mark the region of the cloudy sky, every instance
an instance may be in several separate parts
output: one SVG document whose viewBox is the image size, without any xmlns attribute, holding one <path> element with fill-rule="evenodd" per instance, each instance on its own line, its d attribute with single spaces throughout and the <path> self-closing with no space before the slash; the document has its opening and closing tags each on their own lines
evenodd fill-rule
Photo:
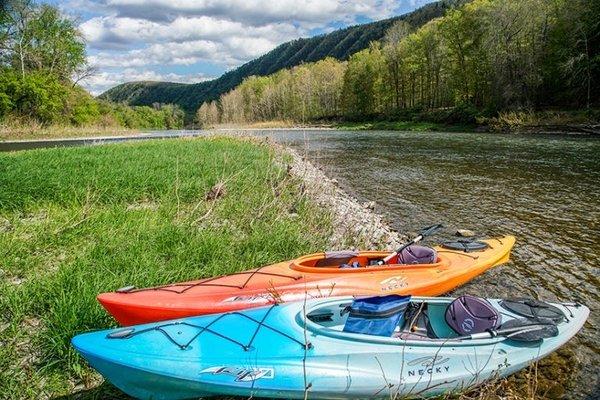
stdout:
<svg viewBox="0 0 600 400">
<path fill-rule="evenodd" d="M 265 53 L 282 43 L 298 37 L 312 36 L 350 25 L 367 22 L 406 13 L 433 0 L 177 0 L 49 0 L 65 12 L 76 17 L 87 40 L 89 61 L 98 71 L 84 84 L 92 93 L 98 94 L 119 83 L 138 80 L 155 80 L 190 83 L 215 78 L 223 73 Z"/>
</svg>

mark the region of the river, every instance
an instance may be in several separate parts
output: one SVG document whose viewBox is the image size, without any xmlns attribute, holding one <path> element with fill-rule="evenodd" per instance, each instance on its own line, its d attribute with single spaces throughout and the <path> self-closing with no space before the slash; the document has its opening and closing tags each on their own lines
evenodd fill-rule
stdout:
<svg viewBox="0 0 600 400">
<path fill-rule="evenodd" d="M 426 225 L 441 222 L 448 226 L 445 235 L 438 235 L 434 241 L 450 237 L 457 228 L 468 228 L 483 236 L 505 233 L 515 235 L 517 239 L 511 262 L 488 272 L 455 292 L 491 297 L 527 296 L 550 300 L 576 300 L 590 307 L 591 316 L 581 333 L 540 368 L 540 374 L 564 382 L 568 399 L 600 399 L 600 350 L 598 329 L 600 322 L 600 221 L 600 137 L 396 132 L 352 132 L 328 130 L 252 130 L 241 133 L 268 137 L 295 148 L 337 180 L 342 188 L 361 201 L 374 201 L 378 212 L 384 215 L 392 226 L 401 232 L 411 233 Z M 5 150 L 62 145 L 100 144 L 106 141 L 76 142 L 38 142 L 33 145 L 5 143 Z M 181 136 L 181 132 L 160 132 L 133 139 Z M 184 136 L 204 134 L 200 132 L 185 132 Z M 551 392 L 548 398 L 560 398 L 560 391 L 554 396 Z"/>
<path fill-rule="evenodd" d="M 442 221 L 448 228 L 445 236 L 451 236 L 456 228 L 468 228 L 483 236 L 500 233 L 514 234 L 517 238 L 511 263 L 492 270 L 457 291 L 490 297 L 527 296 L 551 300 L 577 300 L 590 307 L 591 315 L 583 330 L 561 354 L 564 359 L 556 361 L 572 367 L 573 386 L 569 398 L 600 398 L 600 370 L 599 319 L 600 294 L 600 139 L 587 137 L 440 133 L 312 131 L 261 131 L 254 134 L 271 137 L 300 151 L 339 182 L 340 186 L 361 201 L 375 201 L 377 210 L 400 232 L 413 232 L 426 225 Z"/>
</svg>

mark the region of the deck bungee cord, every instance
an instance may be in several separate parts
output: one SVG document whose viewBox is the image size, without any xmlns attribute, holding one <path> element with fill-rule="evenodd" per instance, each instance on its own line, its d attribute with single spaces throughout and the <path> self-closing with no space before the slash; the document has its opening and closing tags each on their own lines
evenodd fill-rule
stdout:
<svg viewBox="0 0 600 400">
<path fill-rule="evenodd" d="M 195 287 L 206 286 L 224 287 L 243 290 L 249 284 L 253 277 L 258 275 L 263 276 L 268 276 L 286 278 L 296 281 L 302 279 L 302 276 L 294 276 L 283 274 L 264 272 L 260 271 L 269 265 L 263 266 L 255 270 L 243 271 L 221 276 L 210 278 L 191 284 L 172 284 L 161 286 L 137 289 L 132 286 L 121 288 L 116 290 L 117 293 L 137 293 L 147 291 L 166 291 L 178 294 L 182 294 Z M 240 276 L 242 275 L 249 275 L 242 285 L 212 283 L 215 281 L 233 276 Z M 181 290 L 175 290 L 174 287 L 185 287 Z"/>
<path fill-rule="evenodd" d="M 309 350 L 314 346 L 308 341 L 301 341 L 289 335 L 284 332 L 265 323 L 266 319 L 277 304 L 271 305 L 260 321 L 240 312 L 232 312 L 220 315 L 205 326 L 195 324 L 185 321 L 178 321 L 165 323 L 140 330 L 133 328 L 128 328 L 120 330 L 107 334 L 107 339 L 127 339 L 144 334 L 155 331 L 162 333 L 168 340 L 182 350 L 186 349 L 198 338 L 205 332 L 209 333 L 240 346 L 245 351 L 249 351 L 258 333 L 262 327 L 266 328 L 301 345 L 304 349 Z M 230 316 L 240 316 L 257 324 L 258 325 L 247 345 L 226 335 L 211 329 L 214 324 Z M 180 343 L 168 332 L 164 328 L 170 326 L 185 326 L 199 329 L 199 332 L 185 343 Z"/>
</svg>

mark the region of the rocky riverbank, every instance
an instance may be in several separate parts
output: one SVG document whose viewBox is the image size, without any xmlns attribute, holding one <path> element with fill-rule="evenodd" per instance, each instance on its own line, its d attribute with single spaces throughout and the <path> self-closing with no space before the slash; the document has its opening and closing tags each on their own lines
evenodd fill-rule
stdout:
<svg viewBox="0 0 600 400">
<path fill-rule="evenodd" d="M 320 169 L 294 149 L 284 146 L 269 139 L 262 139 L 250 135 L 244 130 L 237 130 L 233 129 L 228 131 L 220 130 L 211 131 L 210 134 L 216 136 L 231 136 L 251 141 L 265 143 L 276 151 L 278 158 L 277 162 L 284 165 L 290 175 L 299 179 L 302 183 L 301 192 L 320 207 L 327 211 L 332 221 L 333 231 L 330 240 L 330 249 L 341 249 L 353 247 L 359 247 L 363 249 L 378 249 L 387 250 L 396 248 L 408 238 L 394 230 L 387 224 L 382 216 L 375 212 L 375 202 L 362 203 L 347 193 L 338 186 L 336 180 L 329 177 Z"/>
<path fill-rule="evenodd" d="M 361 244 L 363 248 L 392 249 L 397 247 L 406 238 L 392 229 L 385 223 L 382 217 L 374 211 L 375 203 L 371 202 L 362 204 L 338 187 L 335 180 L 328 177 L 324 172 L 294 150 L 276 145 L 278 149 L 291 158 L 291 162 L 288 166 L 288 171 L 302 180 L 305 193 L 320 206 L 328 210 L 332 216 L 334 233 L 331 238 L 331 246 L 340 248 L 351 243 Z"/>
</svg>

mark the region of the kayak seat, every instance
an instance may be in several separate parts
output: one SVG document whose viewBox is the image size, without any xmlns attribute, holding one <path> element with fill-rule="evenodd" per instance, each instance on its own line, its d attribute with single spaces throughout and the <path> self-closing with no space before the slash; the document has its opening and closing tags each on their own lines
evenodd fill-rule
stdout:
<svg viewBox="0 0 600 400">
<path fill-rule="evenodd" d="M 428 247 L 415 245 L 411 245 L 402 250 L 397 256 L 397 263 L 400 264 L 410 265 L 411 264 L 431 264 L 436 263 L 438 258 L 436 250 L 432 248 Z"/>
<path fill-rule="evenodd" d="M 405 340 L 430 340 L 437 339 L 438 337 L 432 328 L 428 313 L 428 304 L 424 303 L 411 303 L 404 315 L 404 323 L 396 330 L 392 336 L 398 338 Z"/>
<path fill-rule="evenodd" d="M 486 300 L 478 297 L 467 295 L 463 295 L 452 301 L 448 306 L 445 312 L 445 321 L 454 331 L 460 335 L 469 335 L 484 332 L 491 329 L 497 329 L 501 322 L 501 314 Z"/>
<path fill-rule="evenodd" d="M 445 314 L 447 306 L 444 304 L 429 304 L 428 307 L 429 324 L 432 330 L 436 337 L 441 338 L 451 338 L 459 336 L 447 323 L 445 319 Z"/>
</svg>

